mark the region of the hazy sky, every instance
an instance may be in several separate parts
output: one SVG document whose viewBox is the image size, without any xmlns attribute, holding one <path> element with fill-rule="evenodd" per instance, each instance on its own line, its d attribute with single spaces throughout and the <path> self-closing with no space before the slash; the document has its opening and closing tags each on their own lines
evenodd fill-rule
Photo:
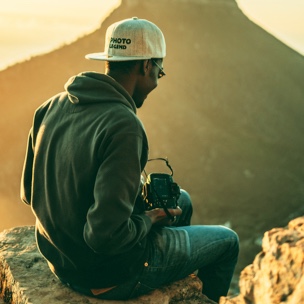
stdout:
<svg viewBox="0 0 304 304">
<path fill-rule="evenodd" d="M 84 34 L 92 32 L 99 27 L 101 22 L 109 13 L 113 8 L 120 4 L 120 0 L 17 0 L 0 0 L 0 70 L 9 64 L 26 59 L 33 55 L 47 52 L 64 44 L 71 42 Z"/>
<path fill-rule="evenodd" d="M 11 64 L 28 58 L 33 55 L 46 52 L 72 41 L 85 34 L 91 32 L 99 26 L 101 21 L 109 12 L 112 6 L 117 6 L 121 0 L 8 0 L 0 0 L 0 70 Z M 278 38 L 304 55 L 304 0 L 236 0 L 240 7 L 252 20 L 256 22 Z"/>
<path fill-rule="evenodd" d="M 296 50 L 301 54 L 304 55 L 304 0 L 236 0 L 239 6 L 250 19 L 281 40 L 288 45 Z"/>
</svg>

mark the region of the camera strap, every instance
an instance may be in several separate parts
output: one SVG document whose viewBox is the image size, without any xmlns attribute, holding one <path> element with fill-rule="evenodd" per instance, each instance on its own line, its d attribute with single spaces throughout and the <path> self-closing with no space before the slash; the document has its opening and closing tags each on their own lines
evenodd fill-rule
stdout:
<svg viewBox="0 0 304 304">
<path fill-rule="evenodd" d="M 172 221 L 176 220 L 175 219 L 175 217 L 171 215 L 166 206 L 163 202 L 159 195 L 155 189 L 152 189 L 158 198 L 160 203 L 166 214 L 168 218 Z"/>
<path fill-rule="evenodd" d="M 153 159 L 148 159 L 148 162 L 156 160 L 160 160 L 165 162 L 167 166 L 170 170 L 171 172 L 171 176 L 173 176 L 173 170 L 170 164 L 169 165 L 169 161 L 168 158 L 151 158 Z M 144 168 L 144 172 L 147 178 L 147 174 Z"/>
</svg>

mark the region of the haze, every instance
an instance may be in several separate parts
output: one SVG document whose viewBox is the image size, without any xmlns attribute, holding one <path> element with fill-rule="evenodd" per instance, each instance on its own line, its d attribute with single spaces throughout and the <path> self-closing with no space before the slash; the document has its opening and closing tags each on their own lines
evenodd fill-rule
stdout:
<svg viewBox="0 0 304 304">
<path fill-rule="evenodd" d="M 27 1 L 21 0 L 13 0 L 1 2 L 0 21 L 0 70 L 16 62 L 25 60 L 32 56 L 47 52 L 59 47 L 65 43 L 69 43 L 84 35 L 96 30 L 100 25 L 103 19 L 115 8 L 120 4 L 120 0 L 97 0 L 75 1 L 67 0 L 63 1 L 57 0 L 48 1 L 34 0 Z"/>
<path fill-rule="evenodd" d="M 98 28 L 102 20 L 116 7 L 120 4 L 121 0 L 98 0 L 76 1 L 67 0 L 63 1 L 59 0 L 48 1 L 34 0 L 27 1 L 21 0 L 12 0 L 10 1 L 2 1 L 0 15 L 0 70 L 19 61 L 22 61 L 32 56 L 50 51 L 61 46 L 65 43 L 69 43 L 81 36 L 91 32 Z M 239 6 L 248 17 L 301 54 L 304 54 L 304 18 L 302 18 L 304 11 L 304 1 L 300 0 L 236 0 Z"/>
</svg>

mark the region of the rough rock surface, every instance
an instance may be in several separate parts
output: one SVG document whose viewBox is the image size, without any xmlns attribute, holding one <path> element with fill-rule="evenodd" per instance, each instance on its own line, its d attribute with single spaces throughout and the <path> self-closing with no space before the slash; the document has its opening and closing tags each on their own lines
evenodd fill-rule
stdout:
<svg viewBox="0 0 304 304">
<path fill-rule="evenodd" d="M 191 304 L 206 303 L 210 304 L 215 303 L 201 294 L 202 284 L 198 278 L 192 276 L 155 291 L 148 295 L 129 301 L 109 301 L 99 300 L 81 295 L 69 289 L 56 280 L 49 270 L 47 264 L 38 251 L 35 243 L 33 226 L 25 226 L 3 231 L 0 235 L 0 296 L 5 303 L 24 304 L 41 304 L 58 303 L 63 304 L 67 303 L 80 304 L 119 304 L 123 303 L 136 304 L 152 304 L 156 303 L 169 304 Z M 240 288 L 240 294 L 233 298 L 221 298 L 220 304 L 304 304 L 304 216 L 291 221 L 286 228 L 275 228 L 265 233 L 262 243 L 262 251 L 256 256 L 254 261 L 242 271 L 239 282 Z"/>
<path fill-rule="evenodd" d="M 239 284 L 240 286 L 240 295 L 234 298 L 222 300 L 220 304 L 275 304 L 279 303 L 290 304 L 299 304 L 304 303 L 304 217 L 300 217 L 289 222 L 288 227 L 284 228 L 275 228 L 265 233 L 262 244 L 262 251 L 255 258 L 253 264 L 249 265 L 241 272 Z"/>
<path fill-rule="evenodd" d="M 0 235 L 0 297 L 5 303 L 16 304 L 53 304 L 57 303 L 64 304 L 105 304 L 109 303 L 114 304 L 126 303 L 131 304 L 153 304 L 157 303 L 166 304 L 190 304 L 206 303 L 210 304 L 215 303 L 201 294 L 203 284 L 197 277 L 191 276 L 161 289 L 157 290 L 150 294 L 130 301 L 111 301 L 99 300 L 81 295 L 69 289 L 59 282 L 50 271 L 45 261 L 42 257 L 37 249 L 35 242 L 33 226 L 22 226 L 3 231 Z"/>
</svg>

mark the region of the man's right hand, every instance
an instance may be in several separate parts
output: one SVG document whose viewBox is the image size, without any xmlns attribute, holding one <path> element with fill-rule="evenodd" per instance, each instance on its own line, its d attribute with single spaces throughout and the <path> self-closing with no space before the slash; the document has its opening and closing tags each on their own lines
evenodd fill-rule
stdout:
<svg viewBox="0 0 304 304">
<path fill-rule="evenodd" d="M 145 211 L 145 214 L 151 219 L 152 223 L 152 225 L 165 226 L 170 226 L 176 221 L 171 221 L 173 220 L 169 219 L 164 209 L 160 208 L 156 208 L 148 211 Z M 175 209 L 168 209 L 169 212 L 174 218 L 182 214 L 182 210 L 178 207 Z"/>
</svg>

